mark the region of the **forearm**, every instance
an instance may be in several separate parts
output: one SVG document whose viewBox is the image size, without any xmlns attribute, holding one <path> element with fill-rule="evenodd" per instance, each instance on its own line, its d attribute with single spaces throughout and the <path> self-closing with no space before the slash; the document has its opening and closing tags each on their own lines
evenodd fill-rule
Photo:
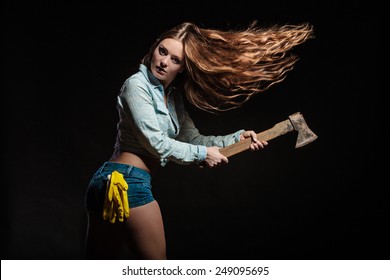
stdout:
<svg viewBox="0 0 390 280">
<path fill-rule="evenodd" d="M 191 143 L 197 145 L 203 145 L 209 147 L 213 146 L 224 147 L 236 143 L 241 140 L 240 139 L 240 135 L 244 132 L 244 130 L 240 130 L 238 131 L 227 135 L 221 136 L 207 135 L 209 136 L 202 135 L 198 133 L 192 133 L 190 137 L 189 138 L 189 143 Z"/>
</svg>

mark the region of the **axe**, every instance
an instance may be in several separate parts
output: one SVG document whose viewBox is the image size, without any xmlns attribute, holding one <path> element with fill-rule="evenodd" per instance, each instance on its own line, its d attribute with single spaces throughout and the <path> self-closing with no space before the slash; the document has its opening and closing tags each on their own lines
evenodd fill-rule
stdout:
<svg viewBox="0 0 390 280">
<path fill-rule="evenodd" d="M 297 131 L 298 133 L 297 139 L 296 143 L 295 148 L 301 147 L 317 139 L 317 135 L 313 133 L 307 124 L 305 120 L 300 112 L 297 112 L 289 116 L 287 120 L 280 122 L 276 124 L 271 128 L 257 134 L 257 138 L 262 141 L 268 141 L 292 131 Z M 246 139 L 220 149 L 220 153 L 227 157 L 229 157 L 249 149 L 252 139 L 248 138 Z"/>
</svg>

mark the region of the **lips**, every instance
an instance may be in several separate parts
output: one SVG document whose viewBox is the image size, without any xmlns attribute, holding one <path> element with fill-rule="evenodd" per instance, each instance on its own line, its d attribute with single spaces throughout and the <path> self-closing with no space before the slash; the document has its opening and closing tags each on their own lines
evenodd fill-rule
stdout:
<svg viewBox="0 0 390 280">
<path fill-rule="evenodd" d="M 161 75 L 165 75 L 166 73 L 166 71 L 161 68 L 162 67 L 156 66 L 156 72 Z"/>
</svg>

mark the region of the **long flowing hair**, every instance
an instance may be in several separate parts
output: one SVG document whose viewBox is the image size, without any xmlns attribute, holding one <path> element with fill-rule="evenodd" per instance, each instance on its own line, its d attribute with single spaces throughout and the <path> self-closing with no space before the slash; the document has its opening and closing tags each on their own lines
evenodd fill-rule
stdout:
<svg viewBox="0 0 390 280">
<path fill-rule="evenodd" d="M 181 81 L 187 98 L 193 105 L 205 111 L 214 112 L 230 110 L 241 106 L 257 93 L 265 91 L 271 86 L 284 80 L 288 71 L 292 70 L 299 57 L 289 51 L 313 36 L 313 27 L 307 23 L 296 25 L 275 25 L 268 27 L 258 27 L 256 21 L 243 30 L 230 30 L 226 31 L 214 29 L 201 28 L 191 22 L 185 22 L 165 32 L 157 39 L 141 62 L 149 67 L 154 50 L 162 40 L 170 37 L 183 42 L 185 71 L 175 79 Z"/>
</svg>

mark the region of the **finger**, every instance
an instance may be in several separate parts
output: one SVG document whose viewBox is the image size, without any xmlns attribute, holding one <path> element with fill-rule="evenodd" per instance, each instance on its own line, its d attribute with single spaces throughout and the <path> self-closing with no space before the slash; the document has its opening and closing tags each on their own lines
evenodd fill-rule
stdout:
<svg viewBox="0 0 390 280">
<path fill-rule="evenodd" d="M 123 221 L 124 211 L 122 199 L 117 185 L 115 185 L 114 191 L 115 197 L 114 197 L 116 205 L 116 213 L 117 211 L 118 220 L 122 222 Z"/>
<path fill-rule="evenodd" d="M 124 212 L 125 217 L 128 218 L 130 215 L 130 209 L 128 200 L 127 191 L 123 191 L 122 194 L 123 198 Z"/>
<path fill-rule="evenodd" d="M 265 141 L 260 141 L 260 145 L 259 143 L 260 148 L 263 148 L 267 145 L 269 144 Z"/>
<path fill-rule="evenodd" d="M 252 140 L 252 143 L 256 146 L 258 147 L 256 148 L 262 148 L 263 146 L 263 141 L 258 140 L 256 135 L 256 138 Z"/>
<path fill-rule="evenodd" d="M 130 215 L 130 209 L 128 201 L 127 190 L 128 190 L 128 186 L 125 180 L 123 183 L 124 184 L 119 184 L 120 188 L 119 189 L 120 198 L 122 202 L 124 214 L 124 215 L 127 219 Z"/>
<path fill-rule="evenodd" d="M 110 202 L 109 211 L 109 222 L 111 223 L 115 223 L 116 216 L 115 205 L 114 201 L 112 201 Z"/>
<path fill-rule="evenodd" d="M 259 145 L 255 144 L 251 144 L 250 147 L 251 151 L 254 151 L 259 150 Z"/>
<path fill-rule="evenodd" d="M 253 131 L 250 132 L 250 137 L 251 137 L 253 142 L 257 142 L 257 134 Z"/>
</svg>

